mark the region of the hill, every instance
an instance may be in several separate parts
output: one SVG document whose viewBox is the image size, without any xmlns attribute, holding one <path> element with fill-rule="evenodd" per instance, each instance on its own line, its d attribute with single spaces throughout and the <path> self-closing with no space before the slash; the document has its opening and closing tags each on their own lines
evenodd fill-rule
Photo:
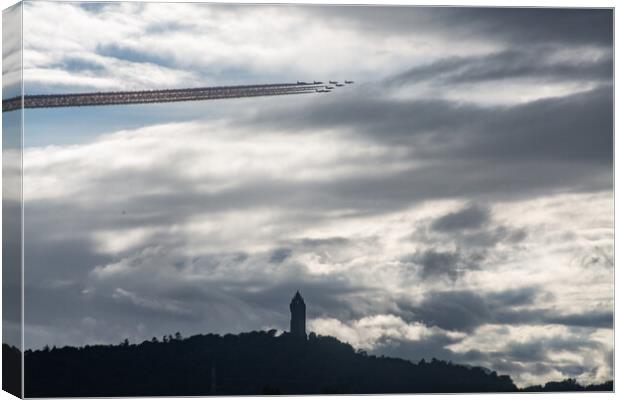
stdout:
<svg viewBox="0 0 620 400">
<path fill-rule="evenodd" d="M 463 366 L 436 360 L 414 363 L 401 359 L 369 355 L 333 338 L 311 334 L 307 341 L 301 341 L 286 334 L 276 336 L 276 331 L 243 333 L 238 335 L 197 335 L 183 340 L 178 334 L 160 341 L 155 339 L 138 344 L 103 345 L 47 349 L 25 352 L 26 397 L 61 397 L 195 395 L 315 394 L 408 393 L 498 392 L 519 390 L 509 377 L 477 367 Z"/>
</svg>

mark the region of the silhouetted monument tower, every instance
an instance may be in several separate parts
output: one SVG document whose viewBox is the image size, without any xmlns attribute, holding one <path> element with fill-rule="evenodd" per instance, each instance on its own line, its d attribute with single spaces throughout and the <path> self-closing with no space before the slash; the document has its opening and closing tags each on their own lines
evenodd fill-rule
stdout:
<svg viewBox="0 0 620 400">
<path fill-rule="evenodd" d="M 290 334 L 294 337 L 302 338 L 305 340 L 307 339 L 306 330 L 306 308 L 305 303 L 302 297 L 298 291 L 297 291 L 290 304 L 291 319 L 290 326 Z"/>
</svg>

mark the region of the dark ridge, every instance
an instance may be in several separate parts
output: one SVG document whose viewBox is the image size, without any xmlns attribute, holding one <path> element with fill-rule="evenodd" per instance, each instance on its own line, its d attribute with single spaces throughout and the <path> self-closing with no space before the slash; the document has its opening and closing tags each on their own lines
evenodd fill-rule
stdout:
<svg viewBox="0 0 620 400">
<path fill-rule="evenodd" d="M 600 384 L 592 384 L 585 386 L 580 385 L 575 379 L 566 379 L 562 381 L 555 381 L 549 382 L 544 385 L 536 385 L 527 387 L 521 390 L 527 392 L 567 392 L 590 391 L 604 391 L 609 392 L 613 391 L 613 379 Z"/>
<path fill-rule="evenodd" d="M 21 379 L 22 359 L 21 351 L 17 348 L 3 343 L 2 348 L 2 390 L 3 390 L 17 397 L 21 398 L 22 383 Z"/>
<path fill-rule="evenodd" d="M 125 341 L 119 345 L 102 345 L 46 349 L 25 352 L 26 397 L 160 396 L 249 395 L 274 394 L 337 394 L 505 392 L 518 391 L 510 377 L 478 367 L 463 366 L 436 360 L 414 363 L 402 359 L 370 355 L 332 337 L 310 334 L 308 340 L 285 333 L 276 337 L 276 331 L 220 335 L 198 335 L 183 339 L 180 334 L 135 344 Z M 597 387 L 591 386 L 589 390 L 611 390 L 610 383 Z M 552 382 L 537 390 L 557 390 Z M 575 383 L 570 390 L 588 390 Z"/>
<path fill-rule="evenodd" d="M 509 377 L 486 372 L 482 369 L 454 365 L 436 360 L 415 364 L 401 359 L 371 356 L 333 338 L 310 334 L 308 340 L 287 334 L 275 336 L 276 331 L 243 333 L 238 335 L 198 335 L 187 339 L 167 338 L 162 342 L 154 340 L 135 345 L 125 342 L 116 346 L 87 346 L 79 349 L 70 347 L 26 352 L 26 397 L 102 396 L 205 395 L 251 395 L 271 393 L 292 394 L 449 392 L 512 391 L 517 390 Z"/>
</svg>

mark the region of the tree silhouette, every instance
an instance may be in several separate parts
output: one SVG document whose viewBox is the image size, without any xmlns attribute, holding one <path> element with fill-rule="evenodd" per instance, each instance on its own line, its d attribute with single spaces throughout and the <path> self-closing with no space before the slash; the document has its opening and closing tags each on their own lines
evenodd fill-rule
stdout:
<svg viewBox="0 0 620 400">
<path fill-rule="evenodd" d="M 370 355 L 332 337 L 311 334 L 303 341 L 286 333 L 276 336 L 276 331 L 249 332 L 236 335 L 198 335 L 183 339 L 177 335 L 164 337 L 164 342 L 146 341 L 139 344 L 95 345 L 81 348 L 65 347 L 49 351 L 39 350 L 25 352 L 25 393 L 27 397 L 66 397 L 135 396 L 196 396 L 214 394 L 220 395 L 303 394 L 420 393 L 502 392 L 519 390 L 508 376 L 495 373 L 482 368 L 458 365 L 435 359 L 415 363 L 402 359 Z M 613 390 L 613 382 L 585 387 L 574 381 L 548 384 L 531 390 Z"/>
</svg>

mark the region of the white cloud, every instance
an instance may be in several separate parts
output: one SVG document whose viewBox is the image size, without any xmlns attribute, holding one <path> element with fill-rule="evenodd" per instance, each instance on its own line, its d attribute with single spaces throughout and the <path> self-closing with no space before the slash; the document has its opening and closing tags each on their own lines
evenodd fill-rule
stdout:
<svg viewBox="0 0 620 400">
<path fill-rule="evenodd" d="M 417 32 L 415 41 L 401 35 L 362 30 L 327 14 L 319 16 L 302 7 L 257 6 L 229 7 L 210 5 L 153 3 L 149 4 L 107 4 L 97 11 L 90 11 L 73 4 L 50 4 L 28 3 L 24 11 L 28 34 L 24 44 L 25 79 L 28 86 L 91 89 L 147 89 L 237 82 L 252 79 L 259 81 L 307 79 L 378 79 L 406 67 L 449 55 L 479 54 L 496 50 L 497 46 L 486 40 L 463 39 L 466 43 L 456 47 L 448 39 Z M 75 63 L 85 65 L 82 69 L 71 65 Z M 63 20 L 62 27 L 53 22 Z"/>
<path fill-rule="evenodd" d="M 189 311 L 182 306 L 172 302 L 163 301 L 156 299 L 146 298 L 121 288 L 115 288 L 112 298 L 117 301 L 122 302 L 126 301 L 138 307 L 144 308 L 152 310 L 184 315 L 189 314 Z"/>
<path fill-rule="evenodd" d="M 308 326 L 310 330 L 318 334 L 336 337 L 358 349 L 373 350 L 380 340 L 388 340 L 392 339 L 409 341 L 414 342 L 423 341 L 432 335 L 443 334 L 456 339 L 460 339 L 464 337 L 462 333 L 446 331 L 436 327 L 428 327 L 423 324 L 418 322 L 408 323 L 398 316 L 386 314 L 377 314 L 356 320 L 344 322 L 333 318 L 319 318 L 308 320 Z"/>
<path fill-rule="evenodd" d="M 501 325 L 487 325 L 479 328 L 459 342 L 447 347 L 457 353 L 464 353 L 468 351 L 480 351 L 491 355 L 490 359 L 482 364 L 492 369 L 494 363 L 515 362 L 521 365 L 522 371 L 516 371 L 510 374 L 517 384 L 526 385 L 549 381 L 566 379 L 566 375 L 560 371 L 562 367 L 577 366 L 583 369 L 581 373 L 574 373 L 570 376 L 584 383 L 599 382 L 609 379 L 612 373 L 612 366 L 608 364 L 609 355 L 614 351 L 611 336 L 614 332 L 609 329 L 584 329 L 576 331 L 561 325 L 523 325 L 519 326 Z M 541 362 L 548 368 L 545 372 L 535 372 Z"/>
<path fill-rule="evenodd" d="M 394 99 L 416 99 L 437 98 L 460 103 L 476 103 L 484 106 L 499 105 L 508 106 L 522 104 L 542 99 L 565 96 L 591 90 L 597 87 L 597 83 L 585 81 L 563 82 L 542 82 L 537 79 L 519 78 L 521 79 L 503 79 L 498 81 L 480 82 L 461 84 L 453 84 L 448 87 L 439 87 L 431 82 L 422 82 L 411 85 L 396 88 L 391 95 Z"/>
<path fill-rule="evenodd" d="M 100 183 L 121 173 L 126 175 L 139 174 L 142 178 L 150 176 L 148 180 L 140 180 L 141 191 L 133 190 L 134 195 L 144 195 L 146 189 L 152 194 L 173 192 L 179 181 L 192 184 L 192 188 L 212 194 L 262 179 L 292 182 L 310 182 L 364 175 L 383 175 L 412 168 L 412 162 L 405 158 L 406 152 L 392 149 L 381 144 L 367 143 L 330 131 L 323 131 L 308 135 L 294 135 L 278 133 L 257 133 L 250 129 L 238 129 L 223 123 L 204 121 L 151 126 L 132 131 L 122 131 L 103 136 L 91 143 L 77 146 L 29 148 L 25 151 L 25 169 L 31 178 L 25 188 L 25 197 L 30 200 L 56 199 L 71 196 L 76 201 L 90 202 L 101 195 L 95 189 Z M 124 197 L 129 195 L 119 190 L 118 195 Z M 351 140 L 357 142 L 351 147 Z"/>
</svg>

